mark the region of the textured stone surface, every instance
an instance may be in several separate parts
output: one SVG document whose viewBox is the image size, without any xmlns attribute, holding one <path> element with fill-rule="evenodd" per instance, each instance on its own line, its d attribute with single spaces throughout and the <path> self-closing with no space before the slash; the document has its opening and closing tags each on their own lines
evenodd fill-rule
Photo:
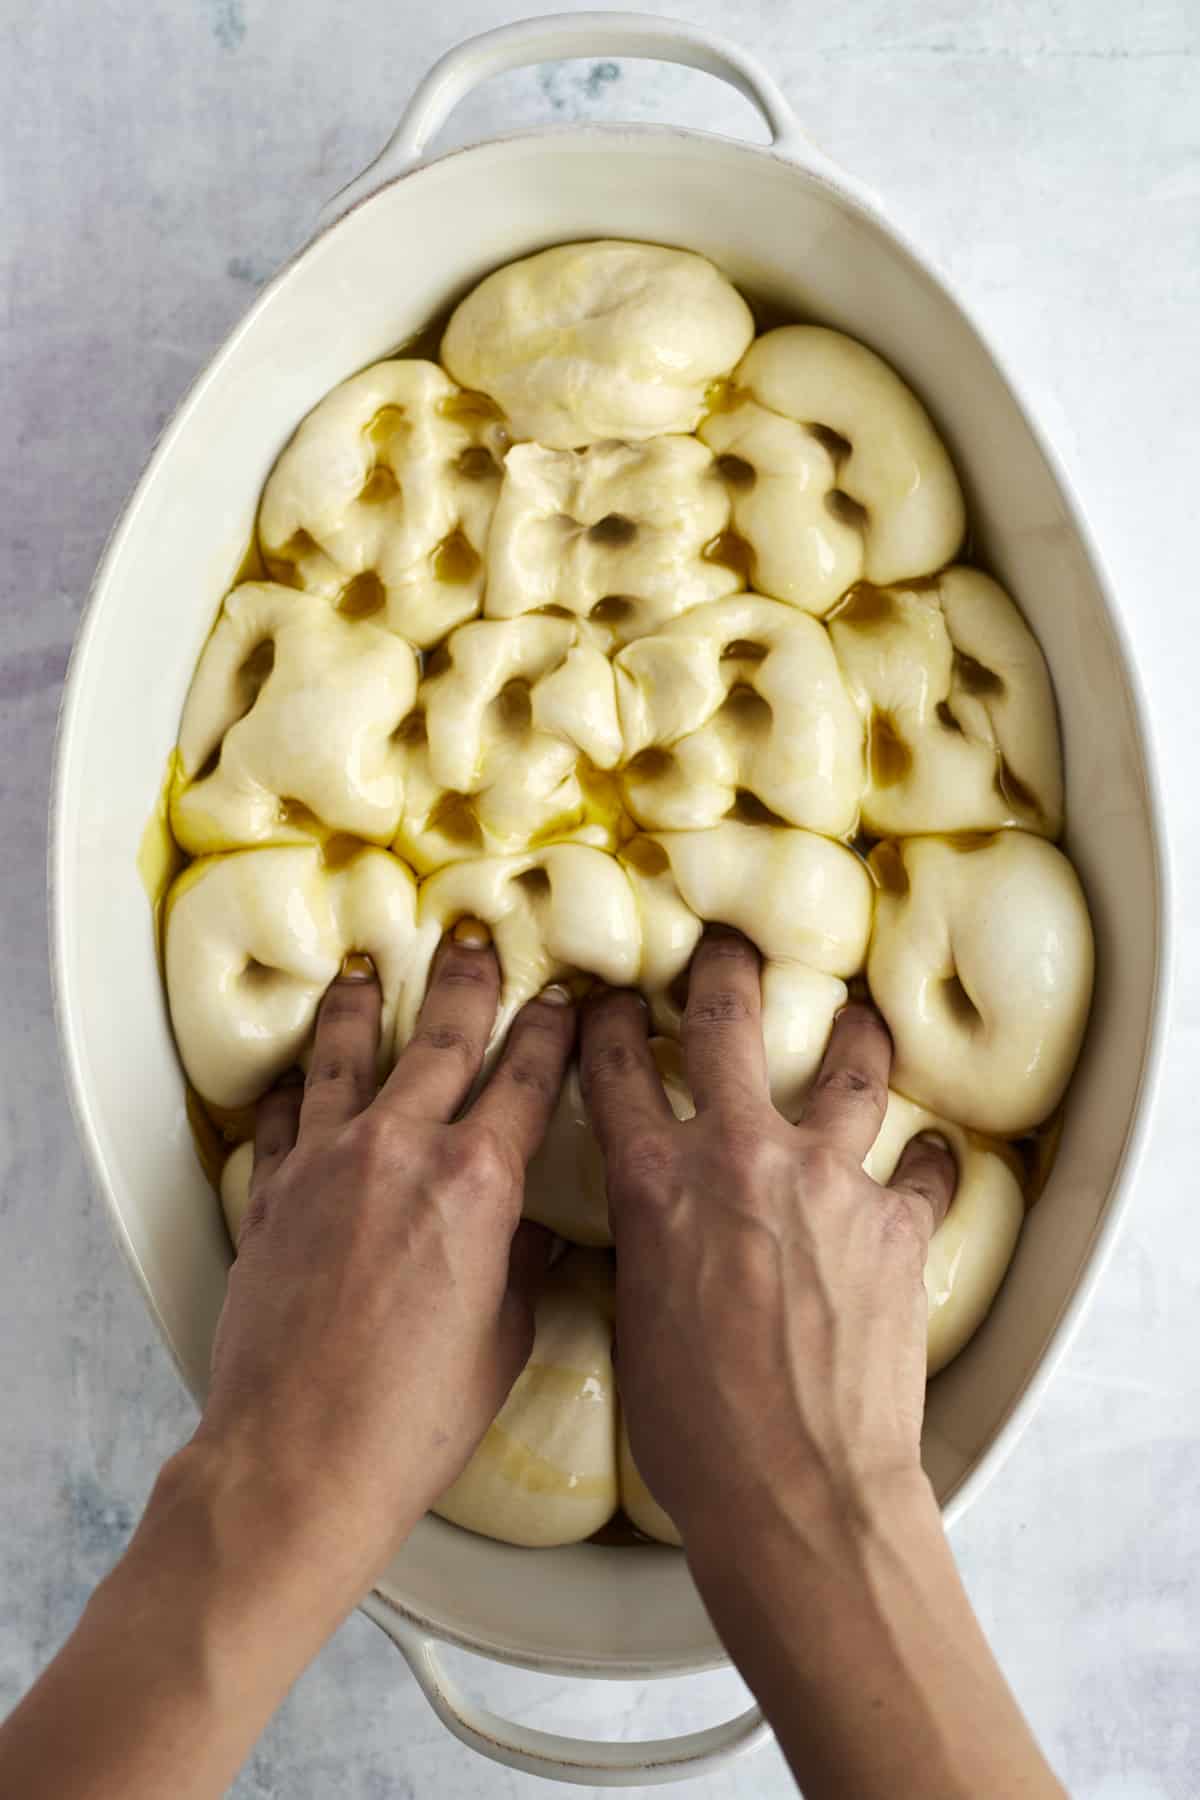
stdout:
<svg viewBox="0 0 1200 1800">
<path fill-rule="evenodd" d="M 57 695 L 77 614 L 106 531 L 166 415 L 274 265 L 304 237 L 319 203 L 372 155 L 435 54 L 506 15 L 496 0 L 415 9 L 362 0 L 349 20 L 318 0 L 103 0 L 6 9 L 2 32 L 4 358 L 3 623 L 0 627 L 0 946 L 7 985 L 0 1043 L 0 1593 L 0 1707 L 8 1707 L 69 1630 L 90 1588 L 122 1548 L 160 1460 L 189 1428 L 190 1408 L 89 1194 L 57 1070 L 44 933 L 44 818 Z M 821 145 L 872 183 L 958 283 L 1000 349 L 1022 373 L 1098 527 L 1136 644 L 1166 756 L 1181 897 L 1197 891 L 1194 476 L 1200 461 L 1200 14 L 1190 0 L 1148 0 L 1138 9 L 1084 0 L 849 1 L 826 9 L 699 0 L 688 16 L 719 26 L 768 62 Z M 1076 1800 L 1182 1800 L 1200 1791 L 1195 1497 L 1200 1485 L 1200 1225 L 1193 1198 L 1200 1118 L 1189 1084 L 1200 1035 L 1194 913 L 1181 926 L 1173 1061 L 1132 1213 L 1096 1304 L 1028 1435 L 954 1539 L 970 1588 L 1009 1677 Z M 383 1638 L 352 1619 L 293 1693 L 235 1787 L 238 1800 L 543 1795 L 544 1786 L 473 1759 L 446 1736 Z M 747 104 L 693 73 L 597 60 L 503 77 L 461 109 L 451 131 L 461 141 L 515 121 L 664 118 L 755 134 Z M 480 1693 L 537 1724 L 643 1737 L 697 1725 L 739 1701 L 731 1675 L 658 1686 L 576 1686 L 469 1664 Z M 720 1800 L 791 1792 L 775 1751 L 689 1789 Z"/>
</svg>

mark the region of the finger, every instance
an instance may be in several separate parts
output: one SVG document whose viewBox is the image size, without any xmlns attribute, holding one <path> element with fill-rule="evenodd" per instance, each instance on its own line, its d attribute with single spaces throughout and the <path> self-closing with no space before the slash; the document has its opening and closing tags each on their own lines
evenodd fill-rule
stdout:
<svg viewBox="0 0 1200 1800">
<path fill-rule="evenodd" d="M 487 926 L 472 919 L 461 920 L 439 948 L 413 1037 L 400 1056 L 380 1096 L 380 1104 L 396 1110 L 444 1121 L 452 1119 L 461 1107 L 480 1070 L 495 1018 L 500 988 L 500 972 Z"/>
<path fill-rule="evenodd" d="M 836 1019 L 826 1052 L 799 1122 L 801 1127 L 860 1160 L 866 1156 L 877 1136 L 886 1111 L 892 1052 L 890 1037 L 878 1013 L 871 1005 L 856 1003 L 845 1006 Z"/>
<path fill-rule="evenodd" d="M 304 1078 L 298 1069 L 287 1071 L 257 1105 L 255 1117 L 254 1150 L 251 1186 L 252 1195 L 280 1165 L 296 1143 L 304 1088 Z"/>
<path fill-rule="evenodd" d="M 648 1043 L 649 1016 L 644 1001 L 633 991 L 601 989 L 584 1003 L 581 1031 L 580 1080 L 589 1117 L 605 1161 L 609 1161 L 623 1143 L 676 1122 Z"/>
<path fill-rule="evenodd" d="M 939 1132 L 924 1132 L 910 1141 L 904 1151 L 889 1186 L 892 1192 L 903 1196 L 914 1203 L 918 1218 L 927 1226 L 930 1239 L 944 1219 L 954 1196 L 958 1179 L 957 1163 L 948 1142 Z"/>
<path fill-rule="evenodd" d="M 371 959 L 354 953 L 346 957 L 340 975 L 329 988 L 320 1006 L 300 1117 L 300 1135 L 303 1140 L 330 1134 L 366 1108 L 375 1094 L 382 996 Z"/>
<path fill-rule="evenodd" d="M 543 1139 L 558 1098 L 575 1037 L 576 1011 L 567 988 L 555 984 L 518 1012 L 501 1056 L 487 1084 L 468 1114 L 468 1121 L 490 1128 L 512 1146 L 524 1166 Z"/>
<path fill-rule="evenodd" d="M 761 1014 L 760 958 L 754 947 L 741 934 L 722 927 L 707 930 L 692 960 L 682 1031 L 685 1071 L 698 1113 L 722 1104 L 740 1109 L 766 1101 L 769 1092 Z"/>
</svg>

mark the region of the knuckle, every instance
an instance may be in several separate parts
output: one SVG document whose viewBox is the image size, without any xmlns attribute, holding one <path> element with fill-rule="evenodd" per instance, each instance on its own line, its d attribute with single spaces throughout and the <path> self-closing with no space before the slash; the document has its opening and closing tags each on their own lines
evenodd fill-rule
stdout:
<svg viewBox="0 0 1200 1800">
<path fill-rule="evenodd" d="M 746 998 L 734 989 L 721 989 L 710 994 L 690 998 L 686 1016 L 688 1025 L 709 1028 L 742 1023 L 750 1017 L 750 1007 Z"/>
<path fill-rule="evenodd" d="M 472 1059 L 478 1054 L 475 1042 L 471 1035 L 462 1028 L 448 1023 L 438 1024 L 428 1023 L 418 1026 L 412 1041 L 416 1046 L 439 1053 L 457 1056 L 464 1060 Z"/>
<path fill-rule="evenodd" d="M 634 1066 L 634 1056 L 629 1046 L 620 1040 L 607 1040 L 593 1046 L 589 1051 L 585 1064 L 585 1079 L 600 1084 L 621 1079 L 630 1073 Z"/>
<path fill-rule="evenodd" d="M 513 1085 L 548 1101 L 556 1096 L 559 1083 L 553 1071 L 544 1063 L 527 1056 L 514 1055 L 507 1065 L 507 1077 Z"/>
<path fill-rule="evenodd" d="M 314 1055 L 306 1079 L 305 1088 L 310 1091 L 319 1086 L 357 1079 L 357 1069 L 343 1054 L 336 1052 Z"/>
<path fill-rule="evenodd" d="M 664 1132 L 642 1127 L 630 1133 L 618 1149 L 618 1163 L 624 1177 L 641 1183 L 652 1182 L 666 1172 L 672 1160 L 673 1150 L 670 1140 Z"/>
<path fill-rule="evenodd" d="M 878 1103 L 882 1096 L 882 1085 L 873 1075 L 852 1066 L 842 1066 L 831 1069 L 818 1077 L 816 1089 L 819 1094 L 844 1099 L 850 1102 L 860 1101 L 865 1104 Z"/>
<path fill-rule="evenodd" d="M 505 1191 L 518 1177 L 519 1171 L 514 1153 L 502 1135 L 492 1125 L 475 1124 L 463 1133 L 457 1147 L 458 1173 L 468 1181 L 474 1190 Z"/>
</svg>

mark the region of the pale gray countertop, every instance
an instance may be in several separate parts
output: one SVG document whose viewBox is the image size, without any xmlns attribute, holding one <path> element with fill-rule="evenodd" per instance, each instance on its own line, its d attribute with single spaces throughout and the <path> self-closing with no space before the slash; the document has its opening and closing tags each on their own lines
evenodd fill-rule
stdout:
<svg viewBox="0 0 1200 1800">
<path fill-rule="evenodd" d="M 1182 1800 L 1200 1793 L 1200 1525 L 1200 1211 L 1193 1177 L 1200 1132 L 1192 1059 L 1200 1043 L 1196 965 L 1198 600 L 1195 552 L 1200 441 L 1200 13 L 1194 0 L 990 0 L 845 0 L 835 8 L 695 0 L 680 11 L 721 28 L 767 60 L 820 144 L 873 185 L 955 280 L 1028 389 L 1074 475 L 1117 581 L 1164 749 L 1182 916 L 1173 1060 L 1127 1226 L 1091 1314 L 1017 1453 L 954 1534 L 958 1557 L 997 1653 L 1053 1760 L 1079 1800 Z M 161 423 L 272 268 L 304 237 L 318 204 L 378 148 L 412 85 L 440 50 L 507 16 L 500 0 L 458 0 L 420 9 L 374 0 L 345 9 L 317 0 L 14 0 L 3 18 L 5 332 L 4 620 L 0 646 L 1 939 L 7 994 L 0 1048 L 0 1367 L 0 1708 L 7 1709 L 70 1629 L 88 1592 L 123 1546 L 159 1463 L 189 1429 L 191 1409 L 89 1192 L 57 1069 L 44 934 L 44 824 L 56 701 L 74 626 L 103 538 Z M 547 1788 L 474 1759 L 445 1735 L 384 1638 L 355 1617 L 298 1685 L 235 1788 L 239 1797 L 536 1796 Z M 661 117 L 741 133 L 754 122 L 739 98 L 692 73 L 600 61 L 504 78 L 455 119 L 463 139 L 515 121 Z M 732 1676 L 653 1686 L 586 1686 L 480 1669 L 479 1689 L 540 1725 L 640 1736 L 693 1726 L 737 1704 Z M 770 1800 L 791 1790 L 774 1750 L 686 1792 Z"/>
</svg>

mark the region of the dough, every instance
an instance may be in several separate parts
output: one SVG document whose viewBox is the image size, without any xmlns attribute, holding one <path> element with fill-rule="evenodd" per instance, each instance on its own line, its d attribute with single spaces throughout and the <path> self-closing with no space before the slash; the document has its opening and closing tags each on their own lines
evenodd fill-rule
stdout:
<svg viewBox="0 0 1200 1800">
<path fill-rule="evenodd" d="M 595 1287 L 612 1284 L 605 1257 L 574 1250 L 551 1271 L 536 1308 L 534 1344 L 529 1361 L 464 1472 L 432 1509 L 453 1523 L 507 1543 L 545 1548 L 587 1539 L 611 1518 L 618 1504 L 616 1399 L 610 1317 Z"/>
<path fill-rule="evenodd" d="M 637 822 L 649 830 L 687 830 L 714 826 L 732 812 L 840 837 L 856 827 L 863 784 L 863 730 L 822 626 L 792 608 L 747 594 L 693 609 L 619 652 L 615 664 L 625 762 L 621 783 L 626 803 Z"/>
<path fill-rule="evenodd" d="M 382 849 L 363 847 L 344 864 L 331 866 L 318 846 L 253 849 L 194 862 L 169 890 L 164 909 L 164 964 L 173 1027 L 183 1067 L 202 1098 L 221 1108 L 236 1108 L 253 1103 L 307 1051 L 319 1004 L 348 951 L 365 951 L 373 957 L 382 987 L 381 1074 L 391 1065 L 396 1027 L 405 1040 L 423 994 L 430 950 L 418 942 L 415 882 L 403 863 Z"/>
<path fill-rule="evenodd" d="M 948 1141 L 958 1167 L 958 1178 L 954 1199 L 929 1248 L 924 1277 L 928 1308 L 928 1372 L 932 1377 L 964 1347 L 986 1317 L 1013 1256 L 1024 1217 L 1025 1205 L 1014 1153 L 984 1139 L 892 1092 L 881 1130 L 863 1165 L 869 1175 L 887 1186 L 909 1141 L 923 1131 L 939 1131 Z"/>
<path fill-rule="evenodd" d="M 916 586 L 856 587 L 830 619 L 829 629 L 840 666 L 867 727 L 869 751 L 862 816 L 865 829 L 880 837 L 996 828 L 1014 825 L 1054 838 L 1062 828 L 1063 777 L 1054 696 L 1040 648 L 1005 591 L 984 573 L 956 566 Z"/>
<path fill-rule="evenodd" d="M 194 674 L 178 737 L 182 783 L 171 800 L 171 825 L 179 845 L 196 855 L 254 844 L 310 841 L 315 826 L 386 844 L 398 827 L 403 797 L 404 757 L 393 735 L 412 706 L 417 687 L 417 660 L 409 645 L 371 622 L 343 620 L 321 599 L 272 584 L 241 585 L 230 594 Z"/>
<path fill-rule="evenodd" d="M 395 847 L 422 874 L 451 861 L 523 851 L 539 841 L 571 839 L 611 849 L 617 840 L 617 799 L 615 785 L 603 776 L 622 756 L 613 667 L 592 629 L 568 619 L 531 616 L 505 621 L 481 620 L 460 628 L 429 662 L 414 711 L 403 729 L 406 800 Z"/>
<path fill-rule="evenodd" d="M 839 332 L 815 325 L 791 325 L 766 333 L 755 341 L 735 372 L 731 387 L 701 427 L 700 436 L 720 456 L 731 496 L 734 524 L 753 556 L 752 587 L 818 615 L 827 612 L 855 580 L 891 583 L 932 572 L 955 556 L 964 536 L 965 512 L 961 490 L 948 455 L 920 402 L 890 366 L 866 346 Z"/>
<path fill-rule="evenodd" d="M 454 378 L 493 397 L 503 408 L 515 436 L 552 448 L 576 448 L 608 437 L 634 441 L 696 429 L 710 382 L 731 370 L 753 338 L 753 318 L 744 300 L 710 262 L 694 253 L 622 240 L 560 245 L 498 269 L 478 285 L 453 313 L 441 345 L 441 356 Z"/>
<path fill-rule="evenodd" d="M 552 451 L 535 444 L 517 445 L 509 454 L 490 539 L 485 610 L 490 618 L 507 618 L 548 609 L 590 620 L 619 643 L 651 629 L 694 605 L 738 590 L 743 576 L 724 534 L 730 506 L 710 452 L 693 438 L 673 436 L 637 445 L 604 441 L 581 451 Z"/>
<path fill-rule="evenodd" d="M 751 826 L 728 821 L 708 831 L 670 833 L 634 838 L 621 854 L 635 891 L 642 924 L 641 986 L 648 998 L 656 1027 L 668 1036 L 678 1037 L 686 997 L 683 978 L 706 919 L 726 923 L 745 933 L 762 952 L 763 1023 L 773 1102 L 786 1117 L 795 1117 L 823 1055 L 834 1017 L 846 999 L 845 979 L 862 968 L 871 920 L 873 887 L 862 863 L 845 847 L 807 832 Z"/>
<path fill-rule="evenodd" d="M 948 840 L 918 838 L 877 846 L 871 860 L 881 882 L 867 968 L 870 991 L 889 1026 L 894 1043 L 893 1084 L 911 1099 L 969 1128 L 1003 1137 L 1020 1135 L 1046 1119 L 1062 1097 L 1078 1054 L 1091 998 L 1094 948 L 1086 903 L 1074 870 L 1064 855 L 1044 840 L 1017 830 Z"/>
<path fill-rule="evenodd" d="M 488 533 L 509 438 L 498 409 L 480 395 L 465 394 L 434 364 L 414 359 L 379 362 L 336 387 L 305 419 L 281 455 L 264 489 L 258 523 L 259 543 L 273 578 L 320 595 L 350 617 L 378 616 L 392 630 L 423 646 L 437 642 L 449 629 L 480 611 Z"/>
</svg>

